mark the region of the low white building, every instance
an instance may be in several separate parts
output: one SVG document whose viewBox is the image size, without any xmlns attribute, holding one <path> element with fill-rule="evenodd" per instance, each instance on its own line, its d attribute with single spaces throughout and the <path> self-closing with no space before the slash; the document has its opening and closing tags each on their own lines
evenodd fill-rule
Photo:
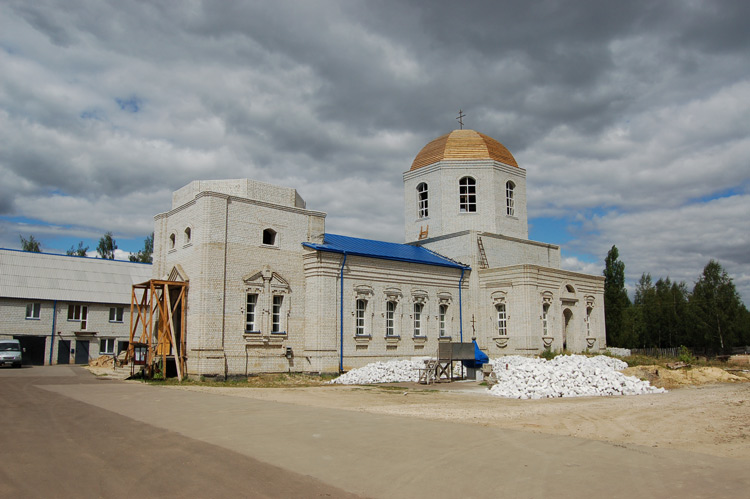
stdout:
<svg viewBox="0 0 750 499">
<path fill-rule="evenodd" d="M 525 173 L 502 143 L 471 130 L 456 130 L 427 144 L 404 175 L 406 245 L 325 233 L 325 213 L 309 210 L 296 190 L 249 180 L 195 181 L 173 193 L 172 209 L 155 217 L 153 278 L 189 281 L 186 321 L 187 361 L 189 375 L 241 375 L 257 372 L 347 370 L 377 360 L 436 354 L 439 341 L 470 341 L 473 337 L 488 355 L 540 353 L 543 349 L 601 352 L 605 349 L 603 277 L 560 270 L 560 247 L 528 240 Z"/>
<path fill-rule="evenodd" d="M 90 359 L 105 354 L 115 354 L 126 348 L 129 339 L 131 291 L 132 285 L 149 280 L 152 272 L 150 264 L 146 264 L 81 257 L 0 249 L 0 338 L 17 338 L 26 350 L 24 354 L 24 363 L 37 365 L 52 364 L 87 364 Z"/>
</svg>

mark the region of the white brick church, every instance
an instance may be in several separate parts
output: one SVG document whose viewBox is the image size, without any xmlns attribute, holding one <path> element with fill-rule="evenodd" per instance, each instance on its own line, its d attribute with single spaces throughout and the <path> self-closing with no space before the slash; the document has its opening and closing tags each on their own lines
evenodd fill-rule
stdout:
<svg viewBox="0 0 750 499">
<path fill-rule="evenodd" d="M 525 172 L 506 148 L 496 140 L 472 130 L 456 130 L 425 145 L 403 177 L 405 202 L 405 245 L 329 234 L 325 230 L 325 213 L 309 210 L 296 190 L 249 180 L 195 181 L 173 193 L 172 209 L 155 217 L 153 278 L 188 281 L 186 329 L 188 375 L 222 376 L 285 371 L 326 372 L 348 370 L 377 360 L 435 355 L 440 341 L 475 341 L 491 357 L 509 354 L 537 354 L 545 349 L 600 352 L 605 349 L 603 278 L 560 269 L 560 247 L 528 240 Z"/>
</svg>

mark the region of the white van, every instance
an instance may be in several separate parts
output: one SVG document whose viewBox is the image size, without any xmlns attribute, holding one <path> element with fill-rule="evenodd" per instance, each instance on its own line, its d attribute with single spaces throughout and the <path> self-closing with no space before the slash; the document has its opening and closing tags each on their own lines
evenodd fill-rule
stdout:
<svg viewBox="0 0 750 499">
<path fill-rule="evenodd" d="M 0 366 L 7 365 L 11 365 L 16 368 L 21 367 L 22 363 L 22 349 L 19 340 L 11 339 L 0 339 Z"/>
</svg>

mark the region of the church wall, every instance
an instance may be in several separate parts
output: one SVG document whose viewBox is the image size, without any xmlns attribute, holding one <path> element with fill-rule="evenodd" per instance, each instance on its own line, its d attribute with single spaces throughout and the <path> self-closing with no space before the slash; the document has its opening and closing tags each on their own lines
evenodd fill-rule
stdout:
<svg viewBox="0 0 750 499">
<path fill-rule="evenodd" d="M 439 307 L 441 303 L 448 306 L 446 317 L 446 334 L 458 342 L 460 335 L 458 289 L 461 271 L 457 269 L 353 256 L 348 256 L 344 269 L 344 298 L 343 302 L 344 346 L 343 364 L 344 370 L 360 367 L 374 361 L 419 356 L 434 356 L 437 351 L 439 332 Z M 340 285 L 339 276 L 343 255 L 331 253 L 306 256 L 305 267 L 308 284 L 308 308 L 321 311 L 316 324 L 308 322 L 306 329 L 309 345 L 318 348 L 320 370 L 338 370 L 340 333 Z M 365 335 L 356 335 L 356 303 L 358 299 L 366 300 Z M 414 302 L 423 303 L 421 336 L 414 336 Z M 387 301 L 396 302 L 394 318 L 394 336 L 387 336 Z M 464 310 L 468 301 L 468 271 L 463 289 Z M 466 317 L 464 313 L 464 340 L 468 341 L 466 326 Z M 315 352 L 309 349 L 306 353 L 313 357 Z M 309 301 L 318 301 L 314 306 Z"/>
<path fill-rule="evenodd" d="M 285 355 L 287 346 L 298 352 L 304 351 L 305 292 L 302 265 L 302 241 L 320 241 L 324 228 L 324 214 L 290 207 L 281 207 L 245 199 L 204 192 L 184 206 L 157 217 L 154 231 L 160 235 L 155 258 L 162 274 L 168 274 L 175 265 L 179 265 L 190 280 L 188 296 L 187 327 L 188 371 L 192 375 L 233 375 L 251 372 L 286 371 L 293 367 Z M 244 280 L 265 269 L 268 276 L 279 275 L 285 282 L 283 289 L 276 286 L 259 290 L 257 312 L 261 334 L 245 334 L 245 316 L 248 288 L 256 283 L 249 283 Z M 270 334 L 272 294 L 282 294 L 282 329 L 285 334 Z M 263 244 L 263 229 L 271 229 L 277 233 L 273 244 Z M 191 226 L 192 240 L 190 244 L 180 244 L 180 238 L 187 226 Z M 172 249 L 169 235 L 177 234 L 178 244 Z"/>
<path fill-rule="evenodd" d="M 481 233 L 477 235 L 481 237 L 490 268 L 500 267 L 523 264 L 539 265 L 554 268 L 559 268 L 561 263 L 559 246 L 503 236 L 498 234 Z"/>
<path fill-rule="evenodd" d="M 526 172 L 522 168 L 499 165 L 493 169 L 493 179 L 492 183 L 495 199 L 494 213 L 495 217 L 495 228 L 491 232 L 523 239 L 528 239 L 528 228 L 526 204 Z M 508 215 L 506 185 L 508 181 L 514 183 L 513 196 L 513 215 Z"/>
<path fill-rule="evenodd" d="M 563 332 L 565 328 L 563 312 L 567 309 L 573 314 L 568 323 L 565 345 L 567 350 L 574 352 L 599 352 L 605 349 L 603 302 L 603 278 L 532 265 L 520 265 L 512 267 L 478 270 L 479 282 L 478 296 L 483 340 L 489 347 L 487 351 L 492 356 L 511 354 L 536 354 L 547 348 L 558 351 L 563 349 Z M 507 316 L 507 336 L 498 333 L 496 307 L 497 303 L 505 303 Z M 542 313 L 545 302 L 549 304 L 547 319 L 547 330 L 545 334 Z M 586 309 L 590 307 L 591 311 L 588 326 Z M 566 291 L 568 285 L 572 286 L 573 292 Z"/>
</svg>

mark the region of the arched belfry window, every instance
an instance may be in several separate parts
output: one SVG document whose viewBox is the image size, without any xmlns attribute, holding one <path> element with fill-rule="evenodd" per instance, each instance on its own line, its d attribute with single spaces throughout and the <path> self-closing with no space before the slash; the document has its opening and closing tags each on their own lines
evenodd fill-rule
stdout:
<svg viewBox="0 0 750 499">
<path fill-rule="evenodd" d="M 417 194 L 418 204 L 417 208 L 418 218 L 427 218 L 429 213 L 428 208 L 428 187 L 426 183 L 423 182 L 417 185 Z"/>
<path fill-rule="evenodd" d="M 176 237 L 175 233 L 171 233 L 169 237 L 169 245 L 170 249 L 174 249 L 175 247 L 176 241 Z"/>
<path fill-rule="evenodd" d="M 276 245 L 276 240 L 277 232 L 269 228 L 263 231 L 263 244 L 265 245 L 269 245 L 273 246 Z"/>
<path fill-rule="evenodd" d="M 192 231 L 190 227 L 186 227 L 184 231 L 184 243 L 186 244 L 190 244 L 191 242 L 192 235 Z"/>
<path fill-rule="evenodd" d="M 459 211 L 462 213 L 471 213 L 476 212 L 476 179 L 469 177 L 464 177 L 459 180 Z"/>
<path fill-rule="evenodd" d="M 506 184 L 506 214 L 509 216 L 515 216 L 514 201 L 514 194 L 515 184 L 509 180 Z"/>
</svg>

